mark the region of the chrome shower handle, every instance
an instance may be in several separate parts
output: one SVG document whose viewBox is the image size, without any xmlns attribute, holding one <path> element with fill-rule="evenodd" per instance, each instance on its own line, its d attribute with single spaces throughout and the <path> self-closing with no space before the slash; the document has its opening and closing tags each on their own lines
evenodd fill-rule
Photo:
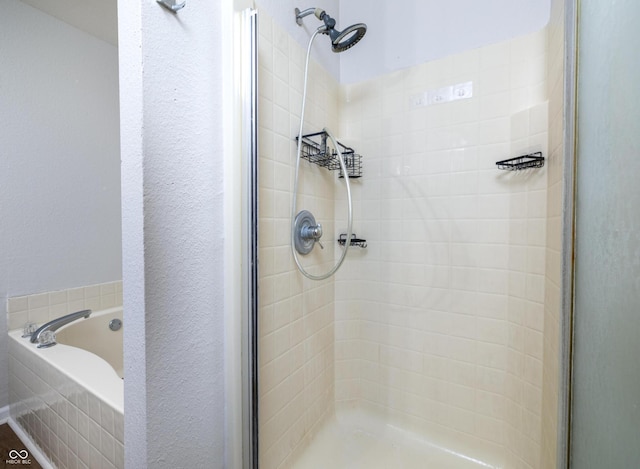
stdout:
<svg viewBox="0 0 640 469">
<path fill-rule="evenodd" d="M 318 224 L 314 226 L 308 225 L 301 227 L 301 235 L 303 239 L 312 239 L 317 241 L 321 238 L 323 234 L 322 226 L 319 222 Z"/>
<path fill-rule="evenodd" d="M 305 226 L 301 228 L 301 238 L 308 240 L 312 240 L 320 245 L 321 249 L 324 249 L 324 247 L 320 241 L 321 236 L 322 238 L 323 232 L 322 226 L 319 222 L 316 226 Z"/>
</svg>

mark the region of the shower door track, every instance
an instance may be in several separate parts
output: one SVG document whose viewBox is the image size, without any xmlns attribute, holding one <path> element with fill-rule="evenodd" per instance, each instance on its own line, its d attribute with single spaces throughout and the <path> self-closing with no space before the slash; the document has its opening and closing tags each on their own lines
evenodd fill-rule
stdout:
<svg viewBox="0 0 640 469">
<path fill-rule="evenodd" d="M 242 86 L 241 92 L 242 108 L 242 184 L 242 244 L 243 248 L 242 277 L 242 448 L 243 469 L 258 469 L 258 454 L 258 284 L 258 94 L 258 40 L 257 11 L 249 8 L 243 12 L 242 23 L 242 53 L 241 64 Z"/>
</svg>

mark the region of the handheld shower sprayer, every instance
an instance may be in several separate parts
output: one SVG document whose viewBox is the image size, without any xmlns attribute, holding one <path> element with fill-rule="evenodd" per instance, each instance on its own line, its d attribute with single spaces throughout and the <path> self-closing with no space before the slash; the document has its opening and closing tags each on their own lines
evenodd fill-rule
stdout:
<svg viewBox="0 0 640 469">
<path fill-rule="evenodd" d="M 301 11 L 295 7 L 296 23 L 301 26 L 304 17 L 314 14 L 318 20 L 323 21 L 324 25 L 320 27 L 312 34 L 308 44 L 304 70 L 304 79 L 296 160 L 291 213 L 291 249 L 294 260 L 300 272 L 309 279 L 316 280 L 324 280 L 333 275 L 340 267 L 345 259 L 350 243 L 346 243 L 338 260 L 328 272 L 318 275 L 309 273 L 301 263 L 297 253 L 305 255 L 310 253 L 316 243 L 319 243 L 323 233 L 321 225 L 316 223 L 315 219 L 311 213 L 305 210 L 297 213 L 297 197 L 305 111 L 309 70 L 309 62 L 314 39 L 319 34 L 329 35 L 332 42 L 332 50 L 337 53 L 348 49 L 360 41 L 366 32 L 366 25 L 361 23 L 350 26 L 341 32 L 335 29 L 336 21 L 320 8 L 311 8 Z M 325 127 L 324 132 L 331 141 L 336 152 L 344 180 L 347 198 L 347 231 L 345 239 L 351 239 L 353 218 L 353 206 L 349 178 L 349 173 L 337 141 Z M 326 137 L 321 144 L 326 148 Z"/>
<path fill-rule="evenodd" d="M 360 41 L 364 36 L 367 30 L 367 26 L 363 23 L 359 23 L 352 25 L 341 31 L 335 29 L 336 21 L 320 8 L 311 8 L 301 11 L 295 7 L 296 22 L 300 27 L 303 23 L 302 18 L 314 14 L 318 20 L 323 21 L 325 24 L 318 29 L 319 33 L 329 35 L 332 42 L 332 50 L 337 53 L 342 52 L 352 47 Z"/>
</svg>

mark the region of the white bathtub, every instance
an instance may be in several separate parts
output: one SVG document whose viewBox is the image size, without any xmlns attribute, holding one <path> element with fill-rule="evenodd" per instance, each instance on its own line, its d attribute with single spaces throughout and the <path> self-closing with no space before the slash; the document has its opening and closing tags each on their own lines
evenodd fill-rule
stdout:
<svg viewBox="0 0 640 469">
<path fill-rule="evenodd" d="M 114 331 L 109 328 L 110 321 L 117 319 L 122 323 L 123 317 L 123 312 L 121 308 L 113 308 L 92 314 L 88 319 L 82 319 L 71 323 L 58 330 L 56 336 L 58 344 L 68 345 L 88 351 L 100 357 L 110 364 L 120 378 L 124 378 L 123 373 L 123 328 Z"/>
<path fill-rule="evenodd" d="M 87 319 L 80 319 L 56 331 L 57 346 L 39 349 L 26 338 L 22 338 L 20 329 L 9 332 L 11 418 L 18 423 L 45 455 L 59 468 L 76 467 L 75 461 L 81 460 L 89 467 L 110 467 L 107 461 L 116 468 L 124 466 L 123 447 L 123 412 L 124 390 L 122 375 L 122 338 L 124 325 L 119 331 L 111 331 L 108 323 L 113 319 L 122 319 L 122 307 L 95 312 Z"/>
</svg>

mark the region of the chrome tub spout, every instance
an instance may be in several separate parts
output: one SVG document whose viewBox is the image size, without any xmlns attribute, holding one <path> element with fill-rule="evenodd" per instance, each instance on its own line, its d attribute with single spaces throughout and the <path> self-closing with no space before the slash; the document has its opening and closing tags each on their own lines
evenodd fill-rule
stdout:
<svg viewBox="0 0 640 469">
<path fill-rule="evenodd" d="M 30 342 L 34 343 L 38 342 L 42 334 L 48 331 L 54 332 L 61 327 L 72 322 L 77 320 L 81 318 L 87 318 L 91 315 L 92 311 L 89 309 L 86 310 L 78 311 L 55 319 L 46 323 L 37 329 L 31 336 Z"/>
</svg>

